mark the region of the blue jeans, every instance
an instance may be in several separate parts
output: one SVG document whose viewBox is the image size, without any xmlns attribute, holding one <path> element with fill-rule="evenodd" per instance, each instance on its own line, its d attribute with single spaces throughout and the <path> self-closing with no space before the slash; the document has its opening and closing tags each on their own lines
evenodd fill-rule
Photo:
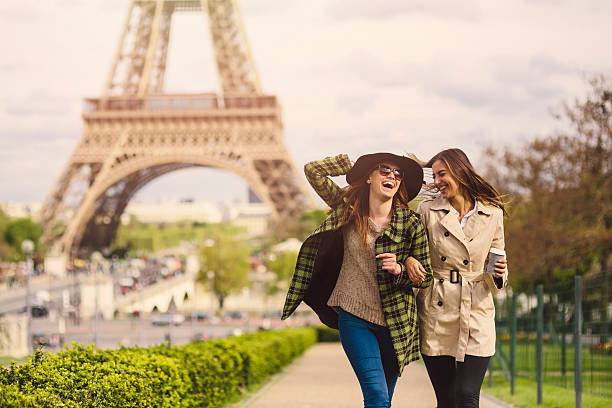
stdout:
<svg viewBox="0 0 612 408">
<path fill-rule="evenodd" d="M 391 408 L 391 401 L 398 376 L 398 365 L 390 334 L 388 328 L 371 323 L 340 309 L 338 325 L 341 343 L 360 384 L 363 395 L 365 408 Z"/>
</svg>

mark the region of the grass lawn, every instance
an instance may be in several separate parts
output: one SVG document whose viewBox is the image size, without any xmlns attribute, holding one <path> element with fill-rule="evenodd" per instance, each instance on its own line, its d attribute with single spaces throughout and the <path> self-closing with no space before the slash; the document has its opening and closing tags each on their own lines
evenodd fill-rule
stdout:
<svg viewBox="0 0 612 408">
<path fill-rule="evenodd" d="M 583 371 L 604 372 L 612 373 L 612 354 L 607 354 L 593 353 L 590 347 L 584 346 L 582 349 L 582 365 Z M 536 362 L 536 346 L 535 342 L 518 342 L 516 351 L 517 365 L 517 370 L 526 370 L 535 372 Z M 545 370 L 554 372 L 562 370 L 562 349 L 561 345 L 543 344 L 543 361 Z M 565 350 L 565 367 L 567 371 L 573 371 L 574 367 L 574 347 L 568 344 Z M 510 353 L 510 346 L 509 342 L 502 342 L 501 347 L 508 357 Z"/>
<path fill-rule="evenodd" d="M 9 357 L 0 357 L 0 367 L 6 367 L 10 365 L 11 361 L 19 362 L 24 361 L 28 358 L 26 357 L 21 358 Z"/>
<path fill-rule="evenodd" d="M 510 395 L 510 384 L 502 374 L 494 374 L 493 388 L 488 386 L 488 374 L 485 378 L 482 389 L 484 392 L 494 396 L 499 399 L 507 402 L 518 408 L 529 407 L 554 408 L 565 408 L 575 406 L 575 395 L 573 389 L 562 388 L 546 384 L 543 385 L 543 398 L 542 405 L 537 406 L 537 386 L 536 382 L 518 378 L 515 384 L 515 395 Z M 590 408 L 609 408 L 612 404 L 612 399 L 594 396 L 589 394 L 583 393 L 582 398 L 582 406 Z"/>
<path fill-rule="evenodd" d="M 582 371 L 583 395 L 590 393 L 604 396 L 612 401 L 612 361 L 612 355 L 593 353 L 589 347 L 582 347 Z M 543 383 L 554 386 L 563 387 L 573 390 L 574 378 L 574 347 L 567 347 L 565 354 L 565 370 L 563 370 L 561 346 L 557 345 L 545 344 L 543 348 Z M 535 342 L 521 342 L 517 344 L 516 357 L 516 367 L 518 376 L 535 383 L 536 379 L 536 363 L 537 359 Z M 509 345 L 506 341 L 500 345 L 507 357 L 509 353 Z M 493 362 L 494 372 L 502 369 L 495 358 Z"/>
</svg>

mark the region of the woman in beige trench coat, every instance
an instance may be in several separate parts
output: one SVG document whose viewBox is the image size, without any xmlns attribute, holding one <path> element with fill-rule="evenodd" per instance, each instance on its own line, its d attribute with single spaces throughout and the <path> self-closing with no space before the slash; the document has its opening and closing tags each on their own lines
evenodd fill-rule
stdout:
<svg viewBox="0 0 612 408">
<path fill-rule="evenodd" d="M 495 332 L 493 295 L 507 283 L 506 257 L 495 264 L 495 274 L 487 274 L 485 262 L 491 248 L 504 249 L 503 217 L 504 205 L 499 193 L 492 186 L 476 173 L 464 152 L 459 149 L 449 149 L 436 154 L 425 166 L 433 169 L 434 185 L 440 194 L 434 198 L 421 202 L 417 211 L 421 214 L 428 234 L 434 282 L 427 288 L 419 290 L 417 297 L 419 325 L 421 340 L 421 352 L 437 398 L 438 408 L 478 407 L 480 390 L 489 360 L 495 351 Z M 417 284 L 424 276 L 422 267 L 415 258 L 407 258 L 406 264 L 408 275 Z"/>
</svg>

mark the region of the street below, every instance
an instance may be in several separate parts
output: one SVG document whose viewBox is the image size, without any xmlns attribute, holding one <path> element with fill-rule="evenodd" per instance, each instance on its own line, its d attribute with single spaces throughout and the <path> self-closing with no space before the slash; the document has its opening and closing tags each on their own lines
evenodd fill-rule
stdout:
<svg viewBox="0 0 612 408">
<path fill-rule="evenodd" d="M 135 318 L 131 320 L 99 320 L 98 340 L 95 345 L 101 349 L 136 346 L 146 347 L 161 344 L 170 341 L 172 345 L 182 345 L 193 341 L 217 339 L 256 331 L 263 327 L 273 328 L 285 325 L 279 321 L 269 321 L 265 322 L 261 319 L 254 319 L 239 321 L 230 321 L 215 323 L 186 321 L 182 324 L 177 326 L 172 325 L 158 326 L 152 324 L 151 319 L 145 318 L 141 320 Z M 32 326 L 33 337 L 49 343 L 42 348 L 46 351 L 53 351 L 61 348 L 63 336 L 63 344 L 68 345 L 74 342 L 85 345 L 95 343 L 95 320 L 82 320 L 80 325 L 66 324 L 65 331 L 61 336 L 58 321 L 46 319 L 33 319 Z M 33 341 L 35 348 L 37 343 Z"/>
</svg>

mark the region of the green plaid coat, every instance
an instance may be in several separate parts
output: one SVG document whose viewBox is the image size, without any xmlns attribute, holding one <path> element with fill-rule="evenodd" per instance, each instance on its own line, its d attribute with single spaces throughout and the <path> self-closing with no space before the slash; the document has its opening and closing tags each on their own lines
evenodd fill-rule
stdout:
<svg viewBox="0 0 612 408">
<path fill-rule="evenodd" d="M 412 287 L 428 287 L 432 281 L 432 276 L 427 235 L 419 215 L 409 209 L 394 207 L 390 223 L 375 243 L 375 253 L 395 253 L 403 272 L 397 277 L 382 269 L 382 260 L 378 260 L 377 278 L 383 311 L 387 325 L 390 331 L 399 367 L 400 375 L 405 365 L 419 358 L 419 339 L 416 303 Z M 343 190 L 328 177 L 344 175 L 351 167 L 350 159 L 345 155 L 339 155 L 308 163 L 304 167 L 307 179 L 318 194 L 333 209 L 328 217 L 304 242 L 299 253 L 294 274 L 289 288 L 284 307 L 282 319 L 288 318 L 303 301 L 315 311 L 323 323 L 332 328 L 338 328 L 338 316 L 336 311 L 326 304 L 336 284 L 342 263 L 344 247 L 340 220 L 344 205 L 334 206 Z M 416 285 L 411 282 L 405 270 L 404 260 L 410 255 L 421 262 L 427 272 L 425 281 Z"/>
</svg>

